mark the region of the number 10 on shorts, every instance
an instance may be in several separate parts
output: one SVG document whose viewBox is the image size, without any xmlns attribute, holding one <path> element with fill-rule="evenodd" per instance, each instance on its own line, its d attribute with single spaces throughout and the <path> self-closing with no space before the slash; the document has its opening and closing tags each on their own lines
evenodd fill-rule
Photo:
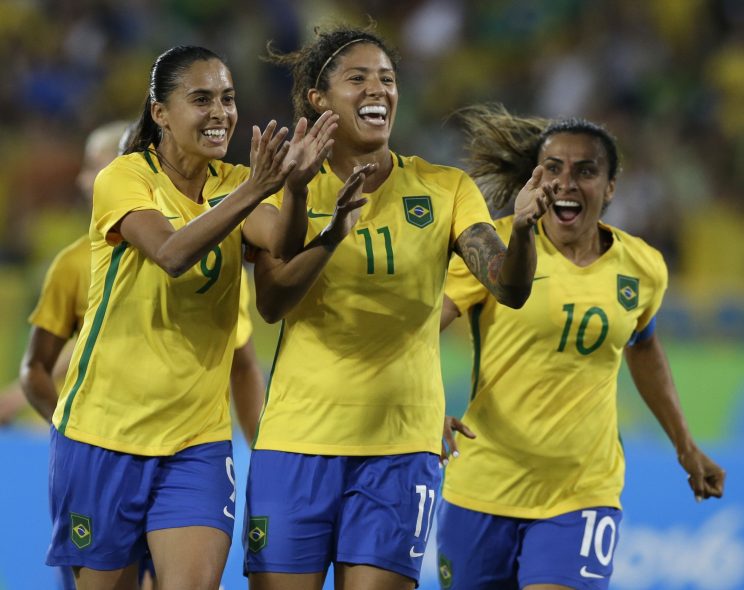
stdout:
<svg viewBox="0 0 744 590">
<path fill-rule="evenodd" d="M 581 514 L 586 520 L 585 528 L 580 551 L 581 557 L 589 557 L 592 545 L 596 556 L 599 562 L 602 566 L 607 566 L 612 559 L 616 538 L 616 524 L 612 517 L 608 515 L 603 516 L 597 524 L 597 510 L 583 510 Z M 605 533 L 608 528 L 610 529 L 609 543 L 606 552 L 603 550 L 603 544 Z"/>
</svg>

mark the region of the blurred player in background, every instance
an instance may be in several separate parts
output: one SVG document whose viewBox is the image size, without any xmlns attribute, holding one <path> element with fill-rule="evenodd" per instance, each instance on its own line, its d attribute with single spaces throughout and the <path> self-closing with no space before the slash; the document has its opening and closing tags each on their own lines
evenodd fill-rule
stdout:
<svg viewBox="0 0 744 590">
<path fill-rule="evenodd" d="M 341 27 L 318 32 L 316 39 L 292 54 L 270 54 L 274 62 L 291 67 L 294 79 L 293 102 L 296 116 L 313 120 L 328 108 L 340 116 L 332 152 L 308 187 L 308 247 L 287 264 L 263 250 L 256 257 L 255 277 L 258 309 L 270 322 L 284 318 L 263 415 L 250 463 L 244 536 L 245 566 L 252 590 L 321 589 L 329 565 L 333 562 L 336 589 L 390 590 L 414 588 L 418 579 L 440 478 L 439 460 L 444 404 L 439 357 L 439 320 L 447 262 L 453 249 L 466 258 L 473 273 L 505 304 L 519 308 L 529 295 L 535 261 L 532 225 L 547 209 L 552 192 L 533 178 L 517 200 L 517 212 L 508 250 L 494 231 L 482 194 L 463 171 L 391 152 L 389 142 L 397 107 L 396 56 L 372 30 Z M 281 195 L 268 201 L 281 204 Z"/>
<path fill-rule="evenodd" d="M 452 260 L 447 279 L 442 317 L 442 328 L 464 313 L 470 318 L 475 355 L 471 401 L 463 419 L 476 438 L 458 437 L 459 455 L 446 466 L 437 540 L 441 588 L 454 590 L 608 588 L 622 514 L 619 498 L 624 482 L 624 457 L 617 424 L 616 397 L 618 372 L 623 354 L 640 394 L 673 443 L 696 499 L 722 496 L 725 473 L 697 447 L 687 427 L 665 355 L 655 330 L 655 320 L 667 283 L 667 269 L 660 253 L 642 240 L 599 221 L 613 197 L 619 166 L 615 141 L 602 127 L 581 119 L 557 121 L 513 117 L 500 106 L 466 108 L 463 115 L 470 138 L 471 168 L 493 211 L 503 208 L 537 165 L 544 167 L 546 179 L 560 183 L 555 203 L 535 227 L 538 260 L 531 297 L 522 310 L 515 311 L 500 304 L 482 286 L 459 257 Z M 501 236 L 509 236 L 515 217 L 497 219 L 496 227 Z"/>
<path fill-rule="evenodd" d="M 91 283 L 87 310 L 61 395 L 54 414 L 50 466 L 50 497 L 54 529 L 46 563 L 74 567 L 78 588 L 136 588 L 139 561 L 149 546 L 161 588 L 217 589 L 232 536 L 235 494 L 228 395 L 228 382 L 236 338 L 247 339 L 247 329 L 236 335 L 244 240 L 249 238 L 256 244 L 284 257 L 292 246 L 282 239 L 292 210 L 260 207 L 259 202 L 287 181 L 302 188 L 303 174 L 314 175 L 335 121 L 328 112 L 310 132 L 299 122 L 291 142 L 283 142 L 287 132 L 271 122 L 263 134 L 254 127 L 250 168 L 222 163 L 237 120 L 231 74 L 221 58 L 202 47 L 175 47 L 162 54 L 153 64 L 145 107 L 124 154 L 100 172 L 95 182 L 91 231 Z M 252 401 L 235 398 L 239 416 L 256 412 Z M 258 208 L 256 233 L 249 231 L 244 219 Z M 252 417 L 240 420 L 250 435 Z"/>
</svg>

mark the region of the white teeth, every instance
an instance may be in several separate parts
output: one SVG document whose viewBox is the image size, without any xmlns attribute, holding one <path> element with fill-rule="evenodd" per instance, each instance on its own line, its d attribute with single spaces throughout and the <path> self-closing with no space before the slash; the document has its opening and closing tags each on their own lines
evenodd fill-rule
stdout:
<svg viewBox="0 0 744 590">
<path fill-rule="evenodd" d="M 205 135 L 211 137 L 220 138 L 224 137 L 226 133 L 226 129 L 208 129 L 201 132 Z"/>
<path fill-rule="evenodd" d="M 578 202 L 570 200 L 556 200 L 554 204 L 557 206 L 562 207 L 570 207 L 579 208 L 582 206 Z"/>
<path fill-rule="evenodd" d="M 367 105 L 359 109 L 359 115 L 361 116 L 370 114 L 375 115 L 386 116 L 387 112 L 387 108 L 383 105 Z"/>
</svg>

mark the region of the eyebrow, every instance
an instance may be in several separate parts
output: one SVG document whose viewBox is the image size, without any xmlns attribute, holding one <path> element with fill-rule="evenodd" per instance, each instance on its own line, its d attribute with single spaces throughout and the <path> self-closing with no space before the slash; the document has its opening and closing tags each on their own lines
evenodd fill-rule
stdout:
<svg viewBox="0 0 744 590">
<path fill-rule="evenodd" d="M 575 165 L 586 164 L 588 163 L 597 165 L 599 160 L 591 159 L 584 159 L 586 160 L 581 160 L 574 163 Z M 565 162 L 561 159 L 553 156 L 549 156 L 544 159 L 545 162 L 549 160 L 561 163 Z"/>
<path fill-rule="evenodd" d="M 201 88 L 198 88 L 187 91 L 187 96 L 195 94 L 204 94 L 211 95 L 216 94 L 212 90 Z M 218 92 L 218 94 L 221 94 L 235 92 L 235 89 L 232 87 L 228 87 Z"/>
<path fill-rule="evenodd" d="M 383 67 L 376 70 L 374 68 L 370 68 L 365 66 L 349 66 L 342 71 L 347 72 L 352 70 L 356 70 L 364 72 L 376 71 L 381 72 L 389 72 L 394 73 L 394 68 Z"/>
</svg>

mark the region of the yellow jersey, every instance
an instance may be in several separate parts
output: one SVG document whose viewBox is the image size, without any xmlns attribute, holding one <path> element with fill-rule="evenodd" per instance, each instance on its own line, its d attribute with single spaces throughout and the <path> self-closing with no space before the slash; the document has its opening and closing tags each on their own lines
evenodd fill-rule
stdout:
<svg viewBox="0 0 744 590">
<path fill-rule="evenodd" d="M 248 177 L 249 168 L 213 161 L 209 166 L 203 203 L 196 203 L 178 191 L 149 151 L 118 157 L 100 173 L 95 182 L 92 219 L 89 236 L 91 243 L 91 279 L 87 310 L 52 423 L 66 437 L 120 452 L 152 456 L 173 454 L 189 446 L 231 439 L 228 384 L 236 333 L 242 265 L 242 239 L 239 227 L 181 277 L 173 278 L 125 241 L 113 229 L 128 212 L 148 209 L 161 211 L 177 230 L 215 205 Z"/>
<path fill-rule="evenodd" d="M 620 507 L 619 497 L 624 483 L 624 457 L 617 426 L 616 387 L 623 351 L 632 335 L 646 327 L 658 310 L 667 284 L 667 271 L 661 254 L 641 240 L 613 227 L 600 225 L 614 237 L 611 247 L 591 265 L 580 268 L 563 256 L 545 235 L 541 222 L 536 228 L 537 265 L 531 296 L 520 311 L 499 305 L 471 275 L 459 256 L 451 262 L 445 292 L 463 314 L 468 313 L 472 329 L 474 363 L 471 399 L 463 420 L 478 436 L 474 440 L 458 437 L 460 456 L 447 464 L 442 495 L 447 501 L 467 509 L 509 517 L 541 519 L 591 506 Z M 495 221 L 500 236 L 509 237 L 513 217 Z"/>
<path fill-rule="evenodd" d="M 63 249 L 55 258 L 47 271 L 38 301 L 29 318 L 30 323 L 49 332 L 62 339 L 67 340 L 80 330 L 87 305 L 88 289 L 90 282 L 90 240 L 86 234 Z"/>
<path fill-rule="evenodd" d="M 305 297 L 284 319 L 268 385 L 266 402 L 254 448 L 323 455 L 382 455 L 421 452 L 439 453 L 444 413 L 444 398 L 439 356 L 439 321 L 446 270 L 454 242 L 463 230 L 479 222 L 491 223 L 483 197 L 472 180 L 459 169 L 433 165 L 417 157 L 404 157 L 391 153 L 394 165 L 391 174 L 376 191 L 369 193 L 357 224 L 339 246 Z M 317 235 L 330 221 L 343 181 L 333 173 L 327 162 L 308 186 L 308 240 Z M 265 201 L 280 206 L 281 194 Z"/>
</svg>

